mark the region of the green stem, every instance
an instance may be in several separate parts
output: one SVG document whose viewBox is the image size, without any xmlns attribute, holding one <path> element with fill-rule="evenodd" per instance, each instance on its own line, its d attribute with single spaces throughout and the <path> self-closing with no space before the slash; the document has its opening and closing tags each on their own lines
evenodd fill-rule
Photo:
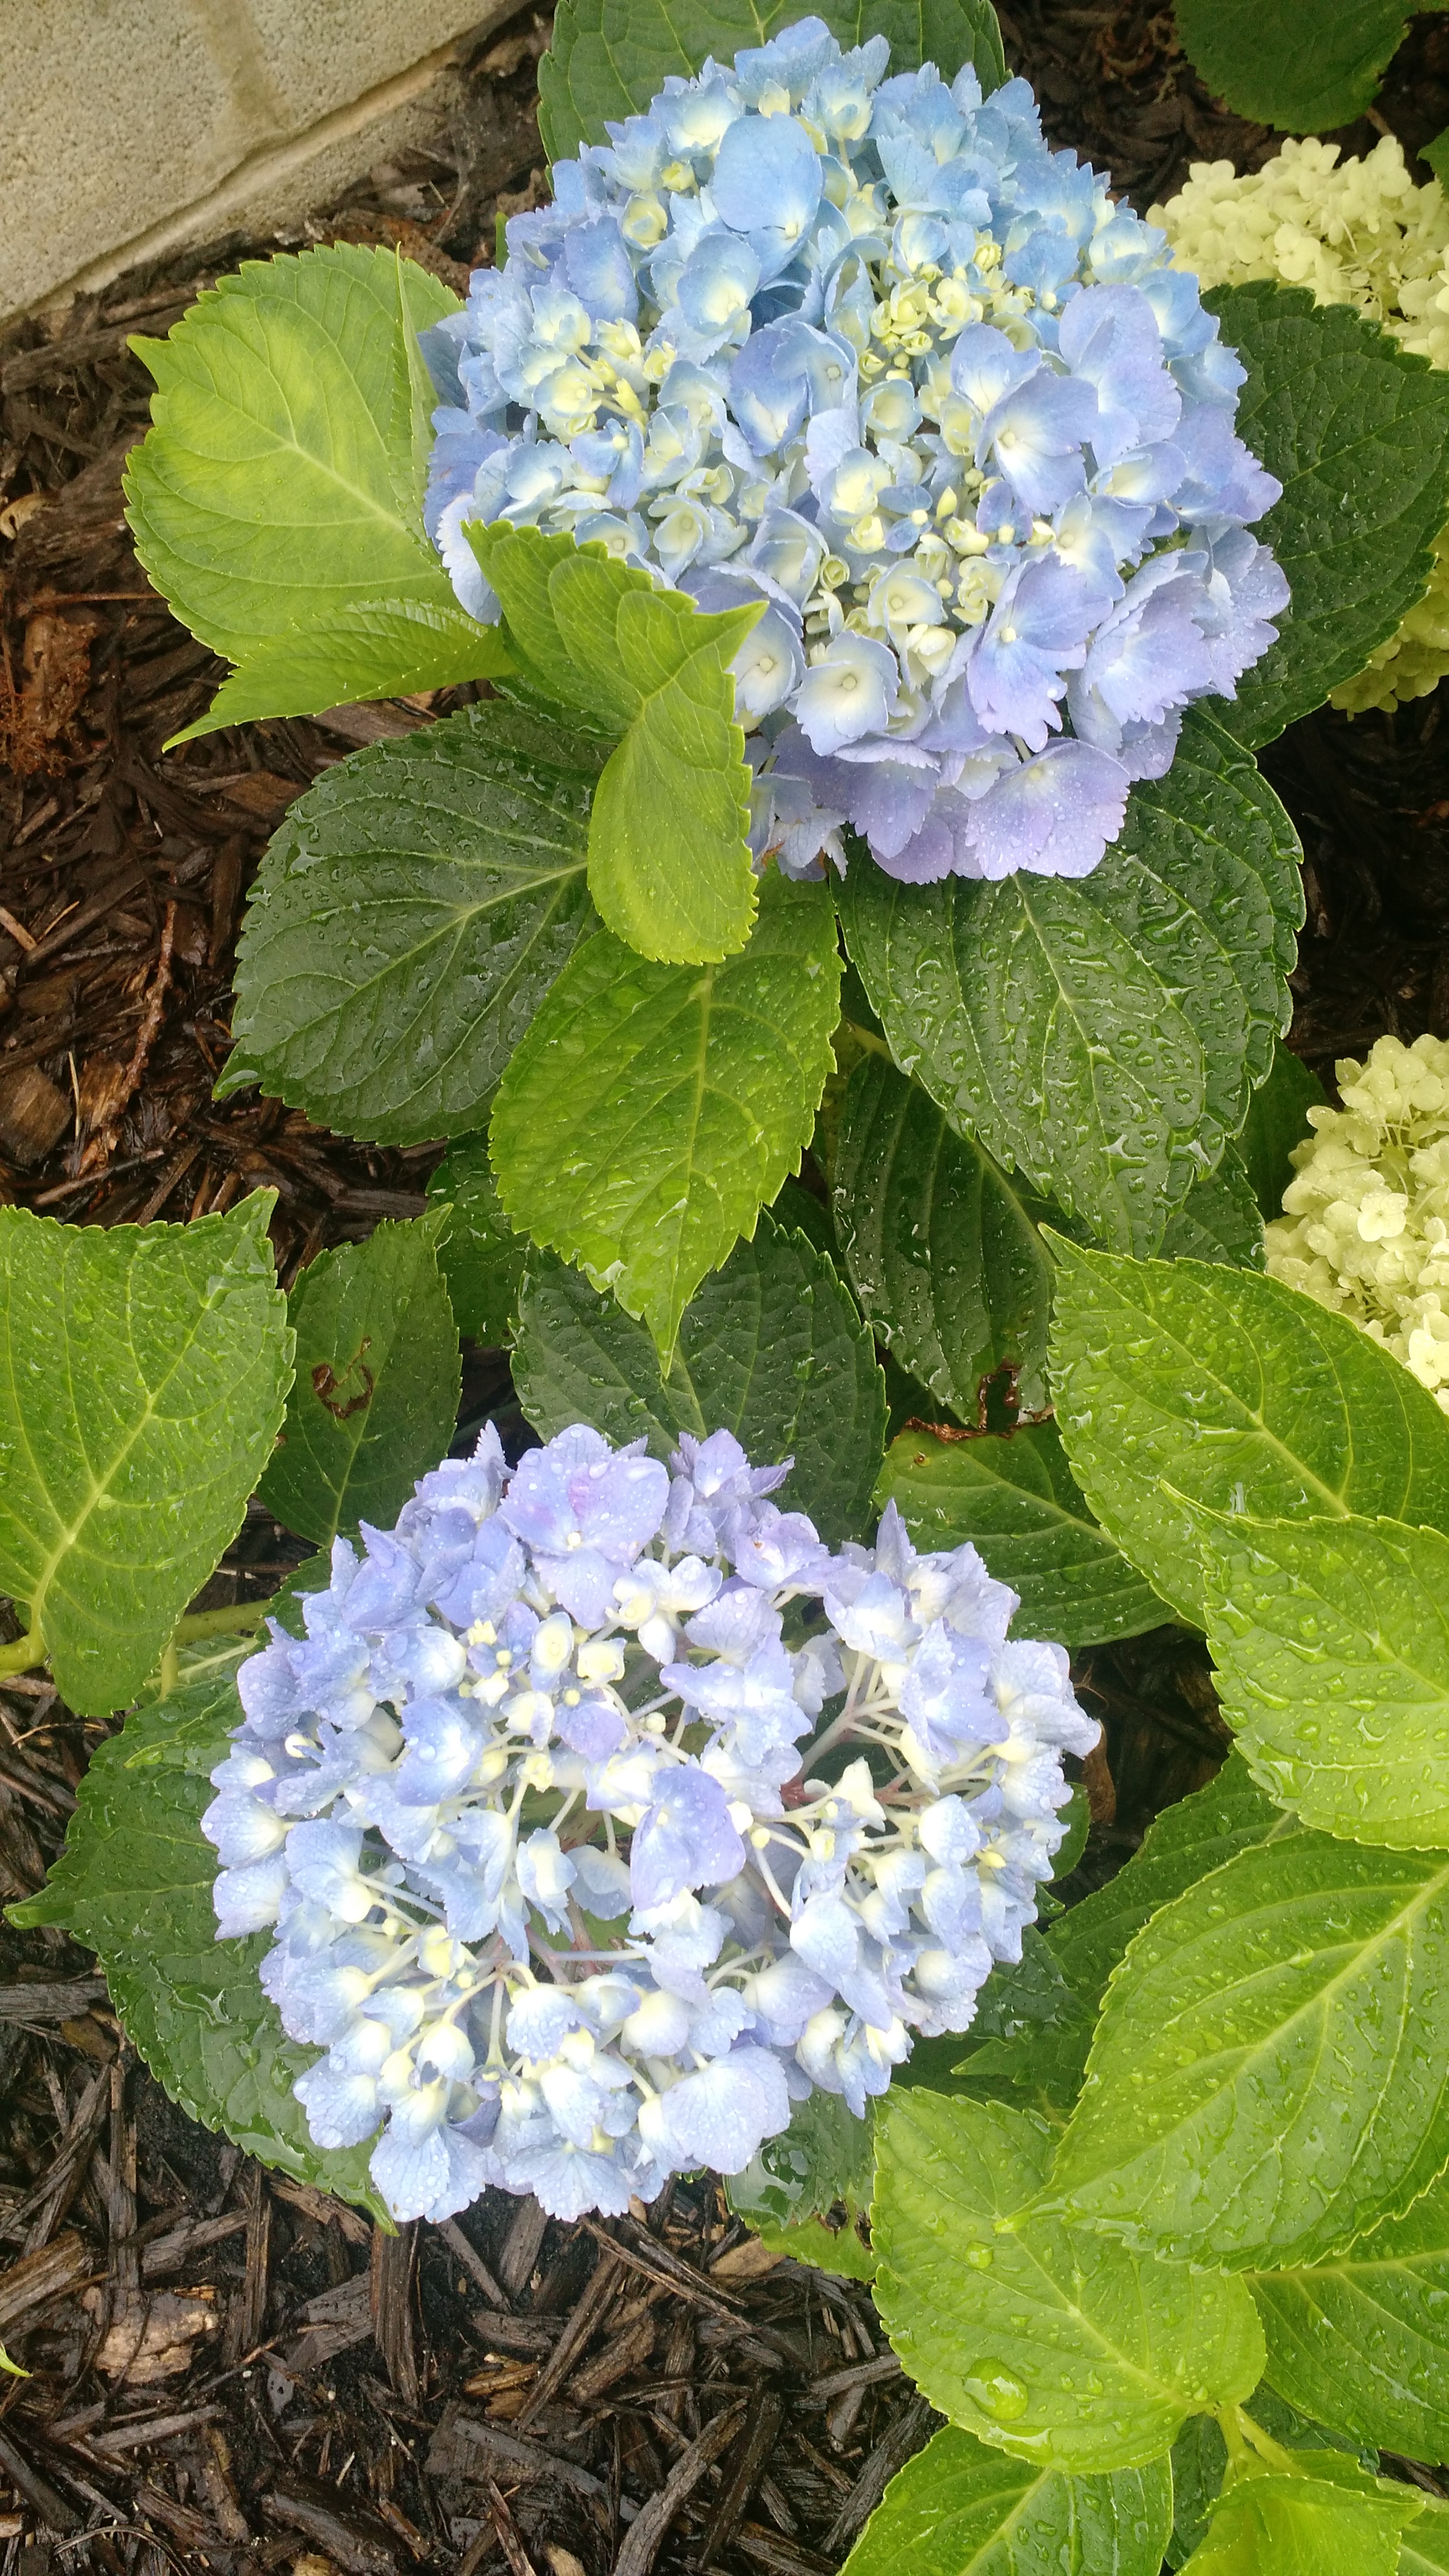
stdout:
<svg viewBox="0 0 1449 2576">
<path fill-rule="evenodd" d="M 243 1604 L 183 1616 L 178 1625 L 173 1640 L 176 1645 L 191 1643 L 217 1636 L 248 1634 L 256 1630 L 274 1607 L 274 1596 L 259 1603 Z"/>
<path fill-rule="evenodd" d="M 0 1647 L 0 1678 L 27 1671 L 45 1661 L 46 1650 L 40 1628 L 35 1626 L 19 1639 Z"/>
</svg>

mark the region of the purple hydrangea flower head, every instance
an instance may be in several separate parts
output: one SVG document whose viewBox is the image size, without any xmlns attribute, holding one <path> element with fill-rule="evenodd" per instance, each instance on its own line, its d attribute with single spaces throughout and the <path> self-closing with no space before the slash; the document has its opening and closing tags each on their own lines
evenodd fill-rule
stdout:
<svg viewBox="0 0 1449 2576">
<path fill-rule="evenodd" d="M 1280 491 L 1235 433 L 1242 368 L 1160 234 L 1109 197 L 1106 178 L 1046 144 L 1027 84 L 1013 79 L 986 101 L 969 66 L 948 86 L 934 65 L 890 78 L 884 38 L 847 52 L 809 16 L 726 65 L 711 61 L 553 172 L 555 204 L 511 220 L 505 267 L 475 274 L 466 309 L 424 335 L 440 400 L 424 520 L 465 606 L 479 618 L 499 614 L 464 530 L 497 521 L 593 542 L 712 610 L 759 599 L 765 611 L 732 664 L 755 777 L 751 847 L 795 876 L 847 864 L 846 823 L 900 880 L 1088 873 L 1121 827 L 1129 784 L 1169 766 L 1185 706 L 1235 684 L 1273 640 L 1288 588 L 1270 552 L 1248 532 Z"/>
<path fill-rule="evenodd" d="M 305 1597 L 302 1641 L 278 1628 L 240 1673 L 244 1720 L 212 1778 L 218 1938 L 272 1931 L 261 1979 L 291 2036 L 322 2052 L 296 2086 L 319 2145 L 372 2148 L 371 2177 L 399 2218 L 448 2216 L 490 2185 L 537 2194 L 554 2215 L 621 2211 L 686 2165 L 742 2170 L 814 2086 L 837 2093 L 860 2115 L 920 2034 L 965 2030 L 993 1960 L 1015 1958 L 1062 1835 L 1063 1757 L 1093 1744 L 1058 1647 L 1008 1637 L 1015 1598 L 968 1547 L 921 1555 L 891 1505 L 873 1545 L 828 1552 L 808 1518 L 774 1501 L 790 1462 L 755 1467 L 729 1431 L 682 1440 L 670 1468 L 575 1425 L 507 1471 L 495 1434 L 423 1480 L 393 1529 L 334 1550 L 329 1589 Z M 860 99 L 844 80 L 833 113 L 855 115 Z"/>
</svg>

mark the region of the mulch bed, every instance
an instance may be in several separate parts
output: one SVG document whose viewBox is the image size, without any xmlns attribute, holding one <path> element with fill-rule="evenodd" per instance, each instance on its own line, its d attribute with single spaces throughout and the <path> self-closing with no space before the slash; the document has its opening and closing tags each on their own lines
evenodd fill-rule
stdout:
<svg viewBox="0 0 1449 2576">
<path fill-rule="evenodd" d="M 266 2570 L 648 2576 L 649 2569 L 827 2576 L 934 2419 L 897 2368 L 865 2290 L 787 2262 L 764 2270 L 710 2179 L 677 2182 L 647 2214 L 570 2228 L 497 2194 L 452 2225 L 381 2234 L 363 2217 L 265 2171 L 172 2107 L 125 2047 L 89 1958 L 57 1933 L 0 1930 L 0 2341 L 33 2375 L 0 2382 L 0 2576 Z M 224 667 L 176 625 L 138 571 L 121 516 L 121 467 L 147 419 L 149 380 L 123 344 L 130 330 L 165 331 L 201 286 L 257 245 L 232 238 L 9 331 L 0 354 L 0 1199 L 84 1224 L 189 1219 L 262 1185 L 278 1192 L 272 1233 L 284 1283 L 320 1249 L 418 1211 L 437 1148 L 390 1152 L 341 1141 L 253 1091 L 217 1104 L 210 1093 L 227 1053 L 235 931 L 266 840 L 297 793 L 358 743 L 435 720 L 470 691 L 225 732 L 168 755 L 163 743 L 204 707 Z M 1449 1034 L 1449 728 L 1444 690 L 1390 718 L 1314 716 L 1264 756 L 1305 842 L 1308 900 L 1292 1044 L 1324 1076 L 1383 1032 Z M 1277 141 L 1215 108 L 1177 51 L 1168 9 L 1009 0 L 1003 18 L 1013 63 L 1035 81 L 1053 140 L 1086 150 L 1144 210 L 1202 156 L 1256 168 Z M 540 196 L 533 71 L 548 21 L 528 13 L 477 52 L 454 131 L 353 191 L 304 236 L 398 243 L 458 286 L 493 246 L 495 218 Z M 1200 1641 L 1169 1628 L 1079 1658 L 1079 1687 L 1106 1735 L 1085 1769 L 1094 1827 L 1069 1897 L 1110 1877 L 1160 1809 L 1209 1778 L 1227 1747 Z M 71 1717 L 44 1681 L 0 1686 L 0 1904 L 36 1888 L 60 1842 L 98 1725 Z M 1371 118 L 1339 139 L 1362 152 L 1387 125 L 1413 150 L 1449 122 L 1449 20 L 1417 20 Z M 296 1551 L 255 1506 L 207 1601 L 265 1595 Z M 466 1353 L 464 1417 L 516 1416 L 501 1354 Z"/>
</svg>

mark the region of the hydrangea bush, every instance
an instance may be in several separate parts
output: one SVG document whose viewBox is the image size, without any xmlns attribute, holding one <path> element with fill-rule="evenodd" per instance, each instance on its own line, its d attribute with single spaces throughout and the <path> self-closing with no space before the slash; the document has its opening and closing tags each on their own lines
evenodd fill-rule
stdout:
<svg viewBox="0 0 1449 2576">
<path fill-rule="evenodd" d="M 814 2086 L 844 2098 L 858 2118 L 920 2034 L 967 2030 L 993 1959 L 1015 1960 L 1063 1832 L 1063 1756 L 1098 1740 L 1073 1697 L 1061 1648 L 1006 1638 L 1017 1596 L 988 1576 L 974 1547 L 919 1556 L 890 1506 L 874 1546 L 829 1554 L 808 1518 L 768 1501 L 792 1463 L 753 1469 L 729 1432 L 684 1441 L 673 1470 L 580 1424 L 526 1455 L 510 1478 L 491 1424 L 472 1459 L 425 1476 L 392 1533 L 364 1529 L 364 1555 L 337 1541 L 328 1589 L 304 1595 L 305 1642 L 282 1630 L 238 1675 L 245 1713 L 202 1825 L 222 1859 L 215 1904 L 225 1938 L 277 1926 L 262 1978 L 291 2034 L 328 2052 L 296 2086 L 318 2145 L 350 2148 L 384 2130 L 369 2169 L 396 2217 L 448 2217 L 493 2182 L 567 2218 L 653 2198 L 670 2172 L 703 2162 L 737 2174 Z"/>
<path fill-rule="evenodd" d="M 461 301 L 412 262 L 344 243 L 241 266 L 144 353 L 158 391 L 126 485 L 138 555 L 181 619 L 235 668 L 172 750 L 197 789 L 235 763 L 212 730 L 402 696 L 433 719 L 335 762 L 289 809 L 250 891 L 223 1091 L 255 1086 L 343 1136 L 420 1155 L 427 1208 L 275 1279 L 264 1192 L 193 1225 L 78 1226 L 0 1206 L 0 1581 L 23 1631 L 0 1652 L 102 1725 L 60 1863 L 16 1919 L 61 1926 L 95 1950 L 128 2037 L 178 2103 L 299 2180 L 393 2213 L 457 2211 L 493 2183 L 627 2236 L 627 2204 L 702 2162 L 778 2250 L 869 2277 L 894 2350 L 946 2423 L 885 2493 L 851 2576 L 887 2576 L 934 2550 L 1111 2575 L 1449 2566 L 1441 2500 L 1372 2464 L 1449 2456 L 1449 1455 L 1439 1278 L 1449 1048 L 1383 1041 L 1291 1164 L 1312 1080 L 1287 1054 L 1302 854 L 1253 750 L 1326 701 L 1421 609 L 1449 512 L 1449 370 L 1437 363 L 1443 214 L 1384 151 L 1360 166 L 1304 150 L 1246 185 L 1190 182 L 1202 267 L 1042 134 L 984 0 L 877 14 L 734 27 L 694 0 L 561 0 L 539 86 L 556 189 Z M 1112 1732 L 1098 1753 L 1067 1660 L 1169 1624 L 1160 1669 L 1215 1697 L 1234 1752 L 1105 1885 Z M 197 1607 L 250 1502 L 320 1555 L 270 1608 Z M 461 1333 L 507 1361 L 527 1437 L 459 1432 Z"/>
<path fill-rule="evenodd" d="M 845 859 L 840 830 L 849 822 L 896 879 L 1089 873 L 1122 826 L 1130 782 L 1168 769 L 1187 704 L 1234 688 L 1271 642 L 1289 590 L 1270 552 L 1246 531 L 1281 494 L 1232 428 L 1243 371 L 1155 231 L 1110 197 L 1105 178 L 1046 146 L 1028 85 L 1010 81 L 986 102 L 969 65 L 949 88 L 933 64 L 888 79 L 885 38 L 845 53 L 820 19 L 806 18 L 769 43 L 666 84 L 652 107 L 553 172 L 554 204 L 509 221 L 507 264 L 475 274 L 466 308 L 427 335 L 442 389 L 425 516 L 463 605 L 482 621 L 500 614 L 467 532 L 498 520 L 597 543 L 714 609 L 759 599 L 764 611 L 733 661 L 738 716 L 753 733 L 754 846 L 793 874 Z"/>
</svg>

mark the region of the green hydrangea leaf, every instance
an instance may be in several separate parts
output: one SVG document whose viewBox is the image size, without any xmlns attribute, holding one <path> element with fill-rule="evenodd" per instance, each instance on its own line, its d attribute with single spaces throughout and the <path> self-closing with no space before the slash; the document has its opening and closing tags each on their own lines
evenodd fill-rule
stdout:
<svg viewBox="0 0 1449 2576">
<path fill-rule="evenodd" d="M 1172 2519 L 1172 2480 L 1165 2460 L 1103 2476 L 1075 2477 L 1006 2456 L 955 2426 L 941 2429 L 892 2481 L 844 2566 L 847 2576 L 1017 2576 L 1157 2576 Z"/>
<path fill-rule="evenodd" d="M 1243 750 L 1201 710 L 1190 713 L 1168 777 L 1134 787 L 1122 836 L 1084 880 L 1016 875 L 1001 882 L 902 887 L 864 860 L 850 869 L 839 897 L 848 948 L 899 1066 L 926 1087 L 952 1125 L 1114 1247 L 1153 1252 L 1171 1215 L 1243 1123 L 1251 1085 L 1268 1074 L 1275 1034 L 1286 1026 L 1302 899 L 1297 838 L 1282 807 Z"/>
<path fill-rule="evenodd" d="M 441 682 L 409 682 L 420 657 L 453 680 L 496 668 L 497 640 L 464 616 L 422 522 L 433 397 L 416 336 L 458 305 L 440 281 L 388 251 L 337 244 L 264 262 L 248 261 L 202 296 L 164 340 L 131 342 L 156 379 L 152 430 L 128 461 L 127 514 L 140 560 L 181 621 L 202 640 L 248 670 L 221 719 L 304 711 L 353 696 Z M 420 628 L 407 611 L 433 612 Z M 324 671 L 333 696 L 316 695 Z"/>
<path fill-rule="evenodd" d="M 1346 2486 L 1321 2473 L 1251 2477 L 1227 2490 L 1216 2507 L 1206 2536 L 1185 2567 L 1196 2576 L 1298 2576 L 1395 2576 L 1402 2566 L 1400 2535 L 1425 2509 L 1425 2499 L 1407 2486 L 1376 2480 L 1371 2489 Z"/>
<path fill-rule="evenodd" d="M 514 1233 L 501 1208 L 484 1133 L 459 1138 L 451 1145 L 426 1185 L 430 1199 L 451 1204 L 452 1219 L 437 1252 L 459 1332 L 463 1337 L 489 1347 L 509 1344 L 528 1245 L 525 1238 Z"/>
<path fill-rule="evenodd" d="M 1252 2284 L 1268 2339 L 1268 2378 L 1281 2395 L 1302 2411 L 1349 2425 L 1371 2445 L 1415 2458 L 1440 2461 L 1449 2449 L 1449 2186 L 1441 2176 L 1407 2213 L 1380 2226 L 1328 2262 L 1256 2276 Z"/>
<path fill-rule="evenodd" d="M 565 969 L 523 1038 L 500 1085 L 489 1134 L 502 1203 L 511 1222 L 580 1267 L 630 1313 L 645 1320 L 668 1364 L 685 1305 L 800 1162 L 830 1066 L 829 1038 L 837 1017 L 840 967 L 827 888 L 770 876 L 763 882 L 759 918 L 747 948 L 717 966 L 673 967 L 646 962 L 606 932 L 588 941 Z"/>
<path fill-rule="evenodd" d="M 224 682 L 204 715 L 172 737 L 167 749 L 225 727 L 277 715 L 315 714 L 346 703 L 434 690 L 483 676 L 500 677 L 510 666 L 497 630 L 481 626 L 461 610 L 430 601 L 379 602 L 337 611 L 260 643 Z"/>
<path fill-rule="evenodd" d="M 1161 1252 L 1166 1259 L 1192 1258 L 1208 1262 L 1261 1269 L 1264 1261 L 1263 1225 L 1250 1179 L 1236 1149 L 1229 1144 L 1217 1169 L 1196 1184 L 1185 1202 L 1171 1216 L 1164 1234 Z"/>
<path fill-rule="evenodd" d="M 1057 1418 L 1069 1462 L 1093 1512 L 1161 1596 L 1196 1626 L 1206 1621 L 1201 1551 L 1207 1513 L 1228 1512 L 1267 1520 L 1299 1516 L 1380 1515 L 1449 1530 L 1449 1426 L 1430 1393 L 1351 1322 L 1266 1276 L 1192 1261 L 1138 1263 L 1075 1248 L 1059 1239 L 1052 1356 Z"/>
<path fill-rule="evenodd" d="M 1428 143 L 1419 146 L 1417 157 L 1426 163 L 1442 185 L 1449 183 L 1449 128 L 1445 128 Z"/>
<path fill-rule="evenodd" d="M 662 0 L 563 0 L 554 20 L 552 44 L 539 66 L 540 128 L 550 162 L 574 155 L 582 142 L 607 143 L 607 123 L 646 110 L 668 75 L 693 76 L 708 55 L 728 63 L 742 47 L 756 47 L 799 18 L 795 0 Z M 891 41 L 891 72 L 909 71 L 925 61 L 936 62 L 949 82 L 966 62 L 973 62 L 985 92 L 998 87 L 1007 77 L 1000 31 L 990 0 L 870 0 L 852 7 L 830 0 L 817 11 L 847 50 L 882 32 Z"/>
<path fill-rule="evenodd" d="M 1263 1220 L 1271 1222 L 1282 1215 L 1283 1194 L 1294 1176 L 1291 1154 L 1310 1135 L 1309 1109 L 1327 1102 L 1319 1077 L 1283 1044 L 1278 1044 L 1267 1081 L 1254 1093 L 1237 1147 Z"/>
<path fill-rule="evenodd" d="M 998 1437 L 906 1428 L 893 1441 L 880 1477 L 878 1501 L 894 1500 L 916 1544 L 923 1549 L 950 1548 L 969 1540 L 978 1548 L 989 1572 L 1019 1593 L 1018 1633 L 1047 1636 L 1072 1647 L 1138 1633 L 1162 1623 L 1164 1605 L 1094 1520 L 1072 1476 L 1055 1425 L 1043 1422 Z"/>
<path fill-rule="evenodd" d="M 512 1050 L 580 939 L 596 926 L 585 881 L 589 803 L 598 768 L 593 745 L 492 702 L 402 737 L 378 742 L 328 771 L 291 808 L 254 885 L 238 956 L 233 1054 L 221 1093 L 255 1082 L 336 1132 L 379 1142 L 410 1143 L 476 1130 Z"/>
<path fill-rule="evenodd" d="M 682 594 L 658 589 L 645 571 L 612 560 L 602 547 L 497 524 L 468 531 L 485 575 L 502 601 L 507 644 L 533 666 L 540 684 L 618 740 L 595 789 L 589 841 L 589 887 L 605 926 L 639 953 L 659 963 L 714 963 L 743 947 L 756 914 L 756 884 L 749 851 L 750 781 L 742 733 L 734 721 L 734 681 L 727 664 L 761 614 L 761 602 L 707 616 Z"/>
<path fill-rule="evenodd" d="M 1358 672 L 1426 591 L 1435 542 L 1449 514 L 1449 379 L 1346 304 L 1315 305 L 1308 291 L 1261 280 L 1212 290 L 1204 299 L 1249 372 L 1238 403 L 1237 433 L 1283 485 L 1283 495 L 1254 531 L 1272 549 L 1292 589 L 1292 612 L 1279 623 L 1279 640 L 1242 679 L 1225 719 L 1242 742 L 1263 745 Z M 1305 61 L 1315 55 L 1326 20 L 1321 10 Z M 1202 0 L 1222 17 L 1220 0 Z"/>
<path fill-rule="evenodd" d="M 864 2119 L 856 2119 L 842 2098 L 818 2090 L 793 2106 L 788 2128 L 766 2141 L 750 2164 L 724 2184 L 730 2206 L 770 2248 L 846 2277 L 870 2280 L 876 2259 L 860 2233 L 859 2221 L 869 2203 L 874 2167 L 874 2104 L 868 2104 Z"/>
<path fill-rule="evenodd" d="M 339 1532 L 352 1536 L 360 1520 L 390 1528 L 417 1481 L 446 1455 L 456 1423 L 461 1384 L 458 1332 L 438 1259 L 438 1237 L 447 1224 L 446 1211 L 435 1211 L 413 1222 L 380 1224 L 366 1241 L 323 1252 L 298 1276 L 288 1306 L 296 1337 L 296 1372 L 281 1436 L 259 1484 L 259 1497 L 286 1527 L 326 1549 Z"/>
<path fill-rule="evenodd" d="M 846 1091 L 833 1171 L 833 1213 L 849 1275 L 869 1321 L 903 1366 L 970 1426 L 977 1422 L 981 1378 L 1008 1366 L 1015 1371 L 1018 1401 L 1030 1413 L 1047 1404 L 1046 1369 L 1052 1266 L 1036 1224 L 1044 1209 L 972 1142 L 957 1135 L 931 1097 L 881 1056 L 869 1053 L 855 1066 Z"/>
<path fill-rule="evenodd" d="M 0 1210 L 0 1586 L 42 1631 L 57 1684 L 73 1710 L 100 1716 L 128 1703 L 155 1669 L 180 1616 L 235 1534 L 282 1417 L 293 1347 L 266 1233 L 275 1193 L 263 1191 L 224 1215 L 181 1225 L 83 1227 L 58 1223 L 13 1205 Z"/>
<path fill-rule="evenodd" d="M 1215 2416 L 1202 2415 L 1190 2418 L 1173 2447 L 1171 2458 L 1174 2516 L 1172 2533 L 1165 2555 L 1169 2569 L 1180 2570 L 1205 2536 L 1224 2483 L 1228 2454 L 1222 2427 Z M 1315 2453 L 1330 2451 L 1353 2454 L 1353 2440 L 1301 2415 L 1264 2381 L 1243 2411 L 1282 2448 Z M 1358 2463 L 1373 2477 L 1377 2466 L 1377 2451 L 1362 2451 Z M 1312 2475 L 1318 2463 L 1309 2460 L 1304 2473 Z"/>
<path fill-rule="evenodd" d="M 765 1212 L 752 1239 L 739 1242 L 722 1269 L 706 1278 L 682 1313 L 673 1361 L 665 1373 L 651 1334 L 575 1269 L 543 1254 L 531 1256 L 521 1295 L 513 1374 L 525 1415 L 546 1438 L 583 1419 L 620 1445 L 644 1434 L 654 1455 L 668 1462 L 682 1430 L 702 1437 L 721 1427 L 732 1431 L 757 1465 L 792 1455 L 796 1464 L 776 1497 L 782 1508 L 806 1511 L 831 1545 L 864 1535 L 885 1435 L 885 1388 L 872 1341 L 828 1257 Z"/>
<path fill-rule="evenodd" d="M 1449 2571 L 1449 2508 L 1425 2497 L 1423 2515 L 1404 2534 L 1398 2563 L 1398 2576 L 1444 2576 L 1444 2571 Z"/>
<path fill-rule="evenodd" d="M 1290 1827 L 1197 1882 L 1144 1926 L 1112 1979 L 1092 2047 L 1087 2083 L 1061 2143 L 1046 2205 L 1075 2213 L 1138 2249 L 1239 2270 L 1307 2263 L 1332 2254 L 1383 2217 L 1402 2214 L 1449 2160 L 1449 1856 L 1392 1852 Z"/>
<path fill-rule="evenodd" d="M 1049 2168 L 1053 2134 L 1045 2122 L 1001 2105 L 912 2091 L 886 2098 L 877 2110 L 877 2173 L 871 2232 L 878 2257 L 875 2301 L 902 2362 L 934 2406 L 983 2440 L 1046 2467 L 1084 2475 L 1149 2465 L 1167 2450 L 1189 2412 L 1245 2397 L 1262 2374 L 1263 2346 L 1258 2317 L 1243 2283 L 1152 2257 L 1141 2263 L 1123 2246 L 1030 2210 Z"/>
<path fill-rule="evenodd" d="M 1184 51 L 1214 97 L 1221 98 L 1237 115 L 1294 135 L 1317 134 L 1354 122 L 1374 101 L 1382 75 L 1408 30 L 1402 0 L 1338 0 L 1329 10 L 1305 0 L 1176 0 L 1177 27 Z"/>
<path fill-rule="evenodd" d="M 218 1942 L 212 1895 L 218 1860 L 199 1827 L 214 1794 L 208 1774 L 225 1757 L 228 1735 L 243 1721 L 234 1672 L 249 1647 L 194 1660 L 184 1682 L 168 1699 L 134 1712 L 119 1734 L 101 1742 L 92 1755 L 62 1853 L 41 1893 L 10 1912 L 21 1926 L 58 1926 L 95 1951 L 125 2031 L 167 2093 L 194 2119 L 223 2134 L 263 2163 L 367 2207 L 389 2224 L 367 2181 L 368 2148 L 326 2152 L 314 2144 L 291 2085 L 319 2053 L 290 2041 L 258 1978 L 272 1935 Z"/>
<path fill-rule="evenodd" d="M 1449 1848 L 1449 1540 L 1435 1530 L 1352 1517 L 1261 1522 L 1225 1517 L 1207 1525 L 1203 1538 L 1210 1643 L 1225 1717 L 1258 1777 L 1282 1805 L 1294 1807 L 1308 1824 L 1354 1839 L 1417 1849 Z"/>
</svg>

